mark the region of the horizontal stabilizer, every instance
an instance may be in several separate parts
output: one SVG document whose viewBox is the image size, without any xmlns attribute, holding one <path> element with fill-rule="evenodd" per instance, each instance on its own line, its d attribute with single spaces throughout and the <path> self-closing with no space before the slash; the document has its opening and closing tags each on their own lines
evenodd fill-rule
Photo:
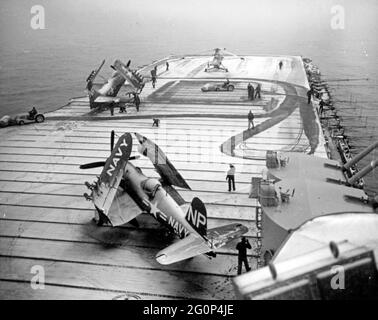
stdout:
<svg viewBox="0 0 378 320">
<path fill-rule="evenodd" d="M 239 238 L 244 234 L 248 232 L 248 228 L 241 224 L 236 223 L 207 230 L 207 241 L 203 238 L 196 234 L 192 233 L 184 239 L 180 240 L 159 252 L 156 256 L 156 260 L 161 264 L 165 265 L 170 264 L 194 257 L 198 255 L 208 253 L 223 246 L 229 242 Z"/>
<path fill-rule="evenodd" d="M 199 236 L 195 234 L 191 234 L 184 239 L 177 241 L 177 242 L 162 250 L 156 255 L 156 260 L 161 264 L 165 265 L 170 264 L 187 259 L 191 258 L 198 255 L 207 253 L 211 250 L 204 239 Z"/>
<path fill-rule="evenodd" d="M 207 237 L 209 244 L 212 249 L 217 249 L 225 245 L 229 242 L 236 239 L 240 238 L 244 234 L 248 232 L 248 228 L 240 223 L 231 224 L 207 230 Z"/>
</svg>

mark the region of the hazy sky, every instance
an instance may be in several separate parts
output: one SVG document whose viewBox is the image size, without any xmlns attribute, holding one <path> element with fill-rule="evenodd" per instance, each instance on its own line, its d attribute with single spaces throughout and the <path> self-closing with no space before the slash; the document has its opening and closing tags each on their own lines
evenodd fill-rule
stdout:
<svg viewBox="0 0 378 320">
<path fill-rule="evenodd" d="M 0 4 L 1 30 L 1 36 L 7 38 L 7 34 L 20 33 L 30 31 L 30 9 L 32 5 L 39 4 L 44 6 L 46 10 L 46 24 L 47 28 L 56 32 L 73 32 L 86 27 L 94 32 L 112 29 L 116 31 L 131 32 L 142 29 L 157 34 L 161 32 L 167 34 L 167 28 L 171 34 L 191 30 L 197 37 L 202 34 L 226 31 L 235 30 L 236 35 L 259 33 L 290 35 L 300 32 L 311 32 L 311 29 L 329 28 L 331 16 L 331 7 L 336 4 L 344 5 L 346 12 L 346 30 L 353 31 L 370 32 L 377 31 L 377 24 L 378 0 L 364 0 L 360 1 L 350 0 L 261 0 L 257 1 L 249 0 L 192 0 L 188 1 L 174 0 L 64 0 L 2 0 Z"/>
</svg>

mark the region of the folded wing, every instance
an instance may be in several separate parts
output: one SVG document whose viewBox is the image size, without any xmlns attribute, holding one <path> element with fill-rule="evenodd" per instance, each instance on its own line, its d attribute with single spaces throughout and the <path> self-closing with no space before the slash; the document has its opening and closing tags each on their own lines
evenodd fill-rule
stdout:
<svg viewBox="0 0 378 320">
<path fill-rule="evenodd" d="M 161 177 L 162 184 L 168 185 L 172 185 L 186 189 L 190 189 L 189 185 L 187 184 L 185 180 L 169 160 L 163 151 L 159 147 L 159 146 L 149 139 L 135 132 L 135 135 L 140 143 L 140 147 L 139 149 L 140 153 L 149 158 L 153 164 L 156 170 Z"/>
<path fill-rule="evenodd" d="M 118 188 L 117 192 L 109 210 L 108 218 L 113 226 L 117 226 L 122 225 L 129 222 L 142 213 L 141 210 L 130 196 L 122 188 Z"/>
<path fill-rule="evenodd" d="M 107 159 L 104 167 L 92 193 L 93 198 L 93 202 L 96 208 L 106 215 L 108 215 L 108 211 L 117 192 L 118 187 L 122 179 L 125 166 L 126 166 L 132 150 L 132 137 L 130 133 L 126 133 L 120 137 L 109 158 Z"/>
</svg>

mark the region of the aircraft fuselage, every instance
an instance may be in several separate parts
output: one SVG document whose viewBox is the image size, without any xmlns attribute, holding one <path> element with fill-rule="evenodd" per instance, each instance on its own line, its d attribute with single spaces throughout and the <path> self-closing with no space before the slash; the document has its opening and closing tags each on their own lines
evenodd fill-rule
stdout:
<svg viewBox="0 0 378 320">
<path fill-rule="evenodd" d="M 150 214 L 158 221 L 170 229 L 181 238 L 182 238 L 195 231 L 185 218 L 186 215 L 181 208 L 171 196 L 167 192 L 158 180 L 154 178 L 149 178 L 144 175 L 139 168 L 136 168 L 132 163 L 128 162 L 124 171 L 123 180 L 120 185 L 133 199 L 142 211 Z"/>
</svg>

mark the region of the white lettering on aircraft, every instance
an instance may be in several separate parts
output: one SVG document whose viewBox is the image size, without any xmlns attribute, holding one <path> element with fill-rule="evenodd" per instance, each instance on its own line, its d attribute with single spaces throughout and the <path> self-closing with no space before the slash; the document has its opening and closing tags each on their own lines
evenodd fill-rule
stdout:
<svg viewBox="0 0 378 320">
<path fill-rule="evenodd" d="M 190 205 L 188 212 L 188 219 L 197 229 L 199 226 L 199 224 L 204 225 L 206 225 L 206 220 L 207 222 L 206 216 L 204 215 L 200 212 L 196 210 L 193 211 L 192 205 L 191 207 Z"/>
<path fill-rule="evenodd" d="M 123 154 L 122 148 L 123 146 L 127 148 L 128 146 L 126 140 L 123 140 L 119 147 L 114 155 L 114 156 L 108 170 L 105 172 L 110 176 L 112 176 L 112 174 L 116 167 L 120 159 L 122 158 Z"/>
</svg>

